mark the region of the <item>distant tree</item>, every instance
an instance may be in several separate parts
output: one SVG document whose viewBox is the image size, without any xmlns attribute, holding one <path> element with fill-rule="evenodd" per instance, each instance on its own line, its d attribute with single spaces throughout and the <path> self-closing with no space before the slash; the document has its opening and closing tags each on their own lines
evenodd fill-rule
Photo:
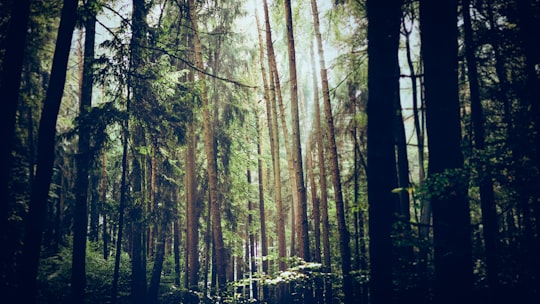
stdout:
<svg viewBox="0 0 540 304">
<path fill-rule="evenodd" d="M 338 226 L 339 239 L 341 258 L 341 267 L 343 278 L 343 291 L 345 295 L 344 303 L 353 303 L 353 285 L 351 275 L 351 264 L 350 235 L 346 221 L 343 194 L 336 142 L 332 110 L 326 65 L 324 57 L 324 52 L 319 22 L 319 14 L 316 0 L 311 0 L 312 13 L 314 22 L 315 35 L 317 44 L 322 85 L 324 111 L 326 120 L 326 131 L 329 149 L 330 164 L 332 181 L 334 189 L 334 196 Z"/>
</svg>

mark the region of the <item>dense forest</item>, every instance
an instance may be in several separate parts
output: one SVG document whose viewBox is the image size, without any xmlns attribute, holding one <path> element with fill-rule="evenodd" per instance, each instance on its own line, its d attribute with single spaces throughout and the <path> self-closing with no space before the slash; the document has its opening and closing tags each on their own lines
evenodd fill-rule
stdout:
<svg viewBox="0 0 540 304">
<path fill-rule="evenodd" d="M 359 303 L 363 304 L 538 303 L 540 299 L 540 10 L 539 0 L 250 0 L 0 0 L 0 164 L 0 300 L 6 303 Z"/>
</svg>

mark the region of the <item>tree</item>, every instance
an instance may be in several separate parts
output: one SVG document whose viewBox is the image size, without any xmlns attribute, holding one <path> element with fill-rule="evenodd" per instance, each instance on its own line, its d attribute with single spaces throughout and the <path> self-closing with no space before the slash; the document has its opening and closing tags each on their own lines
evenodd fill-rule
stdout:
<svg viewBox="0 0 540 304">
<path fill-rule="evenodd" d="M 398 197 L 391 192 L 397 186 L 394 144 L 395 132 L 394 128 L 395 114 L 395 100 L 398 93 L 395 88 L 399 78 L 399 69 L 397 53 L 398 48 L 402 1 L 398 0 L 380 1 L 367 0 L 368 29 L 368 87 L 369 95 L 367 108 L 368 120 L 368 191 L 369 213 L 370 255 L 371 268 L 370 273 L 371 303 L 393 303 L 392 264 L 392 245 L 391 234 L 394 221 L 393 207 Z"/>
<path fill-rule="evenodd" d="M 219 291 L 224 291 L 227 279 L 226 272 L 228 262 L 226 249 L 224 245 L 222 228 L 221 224 L 220 205 L 218 187 L 217 167 L 215 158 L 214 135 L 212 120 L 210 116 L 209 103 L 205 86 L 204 66 L 202 58 L 202 49 L 198 27 L 198 19 L 195 2 L 194 0 L 188 0 L 189 16 L 193 32 L 193 42 L 195 66 L 201 87 L 201 94 L 199 97 L 202 103 L 203 124 L 205 149 L 207 161 L 207 167 L 209 182 L 209 191 L 212 226 L 212 232 L 213 244 L 215 252 Z"/>
<path fill-rule="evenodd" d="M 285 17 L 287 28 L 287 36 L 288 54 L 290 81 L 292 128 L 292 157 L 295 170 L 296 190 L 298 197 L 298 211 L 302 220 L 300 225 L 301 229 L 300 233 L 301 239 L 299 239 L 299 256 L 308 262 L 310 259 L 307 211 L 307 205 L 306 190 L 304 180 L 302 160 L 302 151 L 300 141 L 299 111 L 298 106 L 298 85 L 296 71 L 296 59 L 293 28 L 291 6 L 291 0 L 284 0 Z"/>
<path fill-rule="evenodd" d="M 11 244 L 14 242 L 9 241 L 10 235 L 8 232 L 8 221 L 10 210 L 10 195 L 9 186 L 12 161 L 12 152 L 14 144 L 16 114 L 19 96 L 19 88 L 20 88 L 26 37 L 30 10 L 30 0 L 12 2 L 12 11 L 8 30 L 5 40 L 11 42 L 7 45 L 2 62 L 2 67 L 0 77 L 0 89 L 3 93 L 3 110 L 0 115 L 0 135 L 3 140 L 3 146 L 0 153 L 0 231 L 1 238 L 0 241 L 4 244 Z M 8 263 L 14 261 L 9 256 L 14 250 L 9 247 L 1 250 L 0 257 L 0 275 L 2 278 L 2 283 L 0 283 L 0 291 L 4 294 L 10 290 L 8 284 L 7 275 Z"/>
<path fill-rule="evenodd" d="M 343 289 L 345 296 L 345 303 L 353 303 L 353 288 L 351 274 L 351 265 L 350 236 L 345 217 L 345 213 L 343 195 L 336 143 L 333 118 L 329 92 L 328 79 L 325 61 L 319 22 L 319 15 L 316 0 L 311 0 L 311 4 L 314 22 L 315 34 L 319 58 L 320 71 L 322 84 L 323 100 L 324 110 L 326 121 L 326 127 L 330 158 L 332 182 L 334 189 L 334 195 L 336 207 L 336 215 L 338 223 L 338 228 L 341 258 L 341 268 L 343 276 Z"/>
<path fill-rule="evenodd" d="M 76 202 L 74 220 L 74 230 L 73 243 L 72 266 L 71 291 L 73 301 L 79 301 L 84 299 L 84 293 L 86 282 L 86 249 L 88 218 L 87 213 L 87 208 L 89 180 L 89 169 L 91 156 L 89 127 L 81 123 L 79 131 L 77 169 Z M 89 0 L 86 4 L 89 11 L 84 20 L 85 36 L 84 58 L 83 61 L 82 82 L 80 98 L 79 115 L 83 121 L 87 121 L 86 117 L 92 105 L 93 73 L 93 67 L 95 43 L 95 13 L 92 9 L 94 2 Z"/>
<path fill-rule="evenodd" d="M 27 303 L 35 303 L 37 291 L 36 281 L 38 270 L 42 233 L 53 170 L 55 144 L 56 138 L 56 124 L 64 87 L 72 36 L 76 21 L 78 0 L 64 0 L 60 23 L 49 84 L 43 107 L 38 136 L 38 154 L 36 175 L 32 187 L 28 213 L 25 219 L 25 233 L 23 247 L 19 262 L 18 293 L 20 301 Z"/>
<path fill-rule="evenodd" d="M 426 101 L 426 121 L 428 136 L 429 162 L 428 172 L 431 186 L 428 186 L 433 212 L 435 284 L 435 298 L 438 303 L 456 303 L 466 301 L 470 295 L 472 284 L 472 266 L 469 206 L 467 198 L 467 179 L 463 171 L 463 155 L 460 147 L 461 137 L 457 69 L 457 1 L 451 0 L 434 2 L 425 0 L 420 2 L 420 15 L 422 50 L 424 63 L 424 85 Z"/>
<path fill-rule="evenodd" d="M 480 201 L 482 213 L 483 235 L 484 236 L 486 260 L 487 274 L 489 286 L 492 295 L 496 295 L 499 289 L 498 268 L 498 251 L 497 247 L 498 231 L 497 215 L 493 185 L 490 166 L 489 162 L 484 158 L 485 148 L 485 138 L 483 106 L 481 102 L 479 78 L 475 50 L 476 49 L 473 37 L 473 32 L 470 11 L 470 0 L 463 0 L 462 5 L 462 9 L 464 25 L 464 32 L 465 52 L 467 67 L 471 107 L 471 118 L 474 134 L 474 144 L 478 151 L 479 155 L 476 165 L 479 182 Z M 495 296 L 491 301 L 496 300 Z"/>
</svg>

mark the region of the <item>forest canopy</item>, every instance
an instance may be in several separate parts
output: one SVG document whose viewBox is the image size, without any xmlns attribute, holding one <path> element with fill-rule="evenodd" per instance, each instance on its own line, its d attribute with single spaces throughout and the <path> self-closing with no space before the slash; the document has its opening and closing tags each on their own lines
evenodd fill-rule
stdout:
<svg viewBox="0 0 540 304">
<path fill-rule="evenodd" d="M 4 301 L 27 303 L 359 303 L 364 304 L 537 303 L 540 298 L 540 86 L 540 3 L 535 0 L 332 0 L 9 0 L 0 2 L 0 88 L 3 109 L 0 113 L 0 298 Z"/>
</svg>

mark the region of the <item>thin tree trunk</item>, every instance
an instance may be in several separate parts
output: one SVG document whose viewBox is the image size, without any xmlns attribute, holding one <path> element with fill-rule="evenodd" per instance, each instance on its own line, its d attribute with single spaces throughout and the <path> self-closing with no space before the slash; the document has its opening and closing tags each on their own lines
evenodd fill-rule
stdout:
<svg viewBox="0 0 540 304">
<path fill-rule="evenodd" d="M 302 222 L 300 226 L 302 229 L 299 234 L 303 237 L 298 240 L 299 244 L 299 256 L 306 261 L 310 261 L 310 256 L 308 230 L 307 207 L 306 191 L 303 174 L 302 153 L 300 138 L 300 134 L 299 117 L 297 84 L 296 67 L 296 59 L 292 19 L 291 4 L 290 0 L 284 0 L 285 17 L 287 28 L 287 37 L 290 79 L 291 103 L 292 129 L 292 147 L 291 151 L 295 170 L 296 190 L 298 194 L 298 211 Z"/>
<path fill-rule="evenodd" d="M 275 200 L 277 207 L 277 228 L 279 269 L 285 271 L 285 263 L 283 259 L 286 255 L 285 226 L 285 217 L 283 209 L 282 197 L 281 178 L 280 174 L 281 170 L 279 154 L 279 139 L 277 121 L 277 113 L 275 103 L 276 96 L 275 83 L 273 77 L 274 69 L 270 63 L 270 76 L 267 82 L 266 75 L 266 71 L 264 67 L 264 52 L 262 36 L 259 29 L 260 60 L 263 83 L 269 83 L 265 96 L 267 116 L 267 121 L 271 151 L 274 177 L 274 190 Z M 268 13 L 268 9 L 265 0 L 264 4 L 266 28 L 267 32 L 267 47 L 269 51 L 269 61 L 271 61 L 270 48 L 270 44 L 268 44 L 268 34 L 270 30 Z M 263 291 L 264 296 L 266 296 Z"/>
<path fill-rule="evenodd" d="M 226 249 L 224 245 L 221 223 L 220 205 L 219 198 L 218 187 L 217 166 L 215 156 L 214 137 L 214 133 L 212 125 L 212 119 L 210 118 L 209 105 L 206 89 L 204 85 L 204 65 L 202 59 L 202 48 L 199 36 L 198 27 L 198 17 L 196 11 L 195 0 L 189 0 L 188 3 L 190 19 L 193 31 L 193 35 L 194 57 L 199 79 L 202 85 L 202 92 L 201 96 L 203 119 L 204 138 L 207 161 L 207 166 L 209 182 L 210 204 L 214 245 L 218 280 L 218 286 L 221 291 L 225 291 L 227 279 L 226 274 L 227 266 L 228 262 Z"/>
<path fill-rule="evenodd" d="M 334 189 L 334 196 L 336 208 L 336 215 L 338 223 L 338 228 L 341 258 L 341 268 L 343 276 L 343 291 L 345 295 L 345 303 L 351 303 L 354 301 L 353 296 L 353 290 L 351 273 L 351 254 L 349 242 L 350 238 L 345 216 L 345 212 L 340 173 L 335 135 L 333 118 L 329 93 L 328 80 L 321 35 L 319 23 L 319 15 L 316 0 L 311 0 L 311 4 L 314 22 L 315 33 L 319 58 L 320 70 L 322 86 L 324 110 L 327 126 L 326 130 L 329 147 L 332 182 Z"/>
<path fill-rule="evenodd" d="M 257 142 L 258 164 L 258 179 L 259 201 L 259 220 L 260 224 L 261 244 L 261 254 L 264 258 L 268 256 L 268 244 L 266 228 L 266 214 L 265 210 L 264 187 L 264 179 L 262 159 L 263 155 L 262 147 L 263 137 L 263 131 L 257 117 L 257 128 L 259 133 L 259 137 Z M 269 273 L 268 263 L 268 259 L 263 259 L 262 264 L 262 271 L 264 275 Z M 268 294 L 268 287 L 265 285 L 263 285 L 263 295 L 265 298 Z M 256 258 L 255 257 L 254 253 L 252 253 L 252 259 Z M 254 299 L 259 299 L 254 294 Z"/>
<path fill-rule="evenodd" d="M 491 295 L 496 295 L 499 290 L 498 269 L 498 251 L 497 247 L 498 239 L 498 227 L 493 185 L 492 178 L 490 173 L 489 164 L 479 160 L 476 165 L 479 178 L 480 198 L 486 259 L 487 276 Z M 471 104 L 471 116 L 474 133 L 474 142 L 477 149 L 481 154 L 485 149 L 485 145 L 484 116 L 480 96 L 479 81 L 473 36 L 473 32 L 470 13 L 470 0 L 463 0 L 462 4 L 462 8 L 464 24 L 465 52 L 467 64 Z M 495 301 L 499 297 L 493 297 L 490 302 Z"/>
<path fill-rule="evenodd" d="M 196 137 L 193 124 L 188 127 L 188 143 L 186 151 L 186 225 L 186 238 L 187 244 L 186 249 L 188 270 L 186 274 L 188 278 L 188 284 L 187 288 L 191 290 L 198 290 L 199 272 L 199 259 L 198 250 L 199 236 L 198 232 L 199 228 L 199 213 L 197 203 L 196 180 L 196 174 L 195 170 L 196 160 L 195 156 L 196 150 Z"/>
<path fill-rule="evenodd" d="M 122 168 L 120 188 L 120 199 L 118 211 L 119 215 L 118 222 L 118 228 L 116 240 L 115 257 L 114 269 L 112 287 L 111 295 L 113 304 L 117 303 L 119 275 L 120 264 L 122 248 L 124 221 L 124 212 L 127 201 L 127 178 L 128 170 L 127 165 L 128 141 L 129 119 L 126 119 L 123 125 L 123 133 L 122 144 L 123 148 L 122 157 Z M 130 102 L 129 91 L 128 93 L 126 110 L 128 114 L 130 110 Z"/>
<path fill-rule="evenodd" d="M 61 102 L 66 76 L 67 66 L 73 32 L 76 21 L 78 0 L 65 0 L 62 10 L 55 51 L 52 66 L 51 76 L 46 95 L 42 112 L 38 136 L 38 150 L 37 169 L 29 204 L 29 210 L 25 220 L 25 234 L 18 272 L 19 283 L 18 298 L 22 303 L 35 303 L 37 293 L 37 278 L 41 243 L 48 198 L 52 176 L 55 155 L 56 127 L 57 118 Z M 17 77 L 12 75 L 9 77 Z"/>
<path fill-rule="evenodd" d="M 253 202 L 248 199 L 248 225 L 249 247 L 249 252 L 248 256 L 250 256 L 249 265 L 251 276 L 253 276 L 257 271 L 255 260 L 255 236 L 251 229 L 253 222 L 253 217 L 252 213 L 255 211 L 253 206 Z M 253 291 L 253 295 L 254 299 L 258 299 L 258 292 L 257 285 L 255 280 L 251 280 L 251 290 Z M 251 179 L 251 172 L 248 167 L 246 173 L 248 186 L 251 185 L 252 180 Z M 237 278 L 240 279 L 240 277 Z"/>
<path fill-rule="evenodd" d="M 327 189 L 326 170 L 324 154 L 324 148 L 323 133 L 321 123 L 321 115 L 320 111 L 318 85 L 314 89 L 314 101 L 315 130 L 317 145 L 317 151 L 319 170 L 319 179 L 321 196 L 320 203 L 322 227 L 323 263 L 323 271 L 327 273 L 331 273 L 330 235 L 330 229 L 328 211 L 328 198 Z M 329 278 L 325 276 L 325 303 L 332 303 L 333 293 L 332 284 Z M 316 75 L 315 70 L 312 74 Z"/>
<path fill-rule="evenodd" d="M 89 126 L 83 123 L 79 131 L 79 136 L 77 162 L 76 201 L 74 215 L 74 222 L 71 283 L 71 297 L 73 302 L 84 301 L 85 288 L 86 284 L 86 250 L 88 217 L 87 213 L 88 192 L 89 188 L 90 142 Z M 84 54 L 82 76 L 81 97 L 79 111 L 79 116 L 83 118 L 83 121 L 88 121 L 86 117 L 92 105 L 93 73 L 93 67 L 95 43 L 95 17 L 89 14 L 84 21 L 85 33 L 85 37 Z M 92 1 L 87 4 L 92 6 Z"/>
<path fill-rule="evenodd" d="M 107 203 L 107 157 L 106 152 L 107 151 L 103 150 L 102 162 L 101 181 L 101 186 L 100 184 L 101 189 L 100 200 L 102 217 L 103 225 L 102 230 L 103 252 L 103 258 L 107 261 L 109 254 L 109 248 L 108 250 L 109 243 L 108 224 L 107 211 L 105 207 Z"/>
</svg>

